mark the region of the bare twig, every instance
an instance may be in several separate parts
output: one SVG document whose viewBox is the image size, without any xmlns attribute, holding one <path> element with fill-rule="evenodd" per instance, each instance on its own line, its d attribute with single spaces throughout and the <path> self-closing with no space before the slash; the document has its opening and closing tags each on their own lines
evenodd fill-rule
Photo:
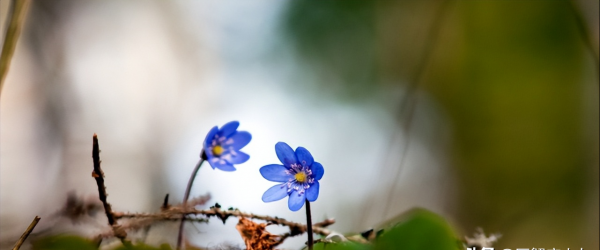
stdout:
<svg viewBox="0 0 600 250">
<path fill-rule="evenodd" d="M 16 243 L 14 247 L 13 246 L 13 250 L 18 250 L 33 230 L 39 221 L 40 219 L 40 217 L 36 216 L 35 217 L 28 227 Z"/>
<path fill-rule="evenodd" d="M 170 221 L 175 222 L 181 220 L 181 215 L 175 215 L 175 217 L 171 217 L 159 215 L 160 214 L 154 214 L 157 216 L 149 216 L 152 214 L 144 214 L 148 216 L 142 216 L 135 218 L 131 218 L 136 220 L 127 223 L 123 223 L 120 227 L 123 231 L 136 230 L 149 226 L 159 221 Z M 110 230 L 95 236 L 91 241 L 98 242 L 104 239 L 116 237 L 114 230 Z M 205 218 L 187 218 L 186 221 L 205 223 L 209 221 Z"/>
<path fill-rule="evenodd" d="M 290 227 L 290 236 L 294 236 L 302 234 L 307 231 L 306 225 L 300 223 L 292 222 L 282 218 L 262 215 L 257 215 L 252 213 L 248 213 L 235 209 L 225 210 L 221 210 L 219 205 L 205 210 L 199 210 L 189 207 L 185 209 L 181 207 L 171 207 L 171 209 L 163 211 L 159 213 L 127 213 L 115 212 L 114 215 L 116 219 L 127 218 L 152 218 L 156 220 L 169 220 L 179 218 L 183 215 L 203 215 L 207 217 L 216 217 L 225 222 L 230 217 L 241 217 L 262 220 L 267 222 L 272 225 L 273 224 Z M 314 233 L 325 236 L 329 235 L 332 232 L 324 227 L 331 225 L 336 221 L 332 219 L 327 219 L 312 225 Z"/>
<path fill-rule="evenodd" d="M 100 166 L 101 162 L 99 155 L 100 152 L 99 147 L 98 139 L 96 133 L 93 136 L 93 146 L 92 155 L 94 168 L 92 173 L 92 177 L 96 180 L 97 185 L 99 194 L 99 198 L 103 205 L 110 226 L 111 226 L 114 233 L 114 236 L 120 239 L 124 245 L 130 244 L 126 240 L 127 234 L 125 230 L 119 226 L 112 211 L 111 205 L 107 201 L 107 195 L 106 188 L 104 184 L 104 174 Z"/>
<path fill-rule="evenodd" d="M 203 222 L 208 222 L 209 217 L 218 217 L 224 224 L 229 217 L 256 219 L 267 222 L 267 225 L 275 225 L 286 226 L 291 230 L 287 233 L 279 235 L 279 239 L 277 245 L 280 244 L 289 237 L 300 235 L 307 231 L 306 225 L 299 223 L 292 222 L 282 218 L 243 212 L 237 209 L 231 208 L 227 210 L 221 210 L 219 205 L 217 204 L 209 209 L 201 210 L 196 209 L 188 204 L 185 206 L 182 204 L 171 206 L 165 209 L 163 205 L 160 212 L 156 213 L 137 213 L 113 212 L 114 220 L 127 219 L 133 219 L 130 223 L 124 223 L 121 227 L 122 230 L 136 230 L 147 226 L 158 221 L 178 221 L 183 217 L 189 215 L 202 215 L 206 217 L 202 218 L 186 218 L 186 221 Z M 313 225 L 313 232 L 326 237 L 333 232 L 325 228 L 335 223 L 335 219 L 326 219 Z M 97 241 L 107 238 L 117 237 L 113 230 L 98 235 L 93 239 Z M 207 200 L 211 196 L 204 195 L 189 201 L 200 200 Z"/>
<path fill-rule="evenodd" d="M 335 220 L 330 218 L 331 219 L 326 219 L 320 222 L 313 224 L 313 231 L 317 228 L 322 236 L 326 236 L 332 233 L 332 232 L 324 228 L 329 226 L 335 223 Z M 293 235 L 291 234 L 293 233 L 290 232 L 280 235 L 279 241 L 277 245 L 281 244 L 286 239 L 291 236 L 295 236 L 299 234 L 295 234 Z"/>
<path fill-rule="evenodd" d="M 24 25 L 24 20 L 28 9 L 30 4 L 30 0 L 13 0 L 11 4 L 11 9 L 10 18 L 8 22 L 8 27 L 3 46 L 2 51 L 0 58 L 0 95 L 1 93 L 5 78 L 8 72 L 10 64 L 19 36 L 21 30 Z"/>
</svg>

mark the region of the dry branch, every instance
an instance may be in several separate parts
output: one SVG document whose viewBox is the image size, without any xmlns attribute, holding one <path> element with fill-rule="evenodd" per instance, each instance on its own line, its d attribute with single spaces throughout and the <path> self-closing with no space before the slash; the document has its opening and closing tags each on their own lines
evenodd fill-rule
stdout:
<svg viewBox="0 0 600 250">
<path fill-rule="evenodd" d="M 129 213 L 115 212 L 114 215 L 116 219 L 127 218 L 151 218 L 155 220 L 175 220 L 184 215 L 203 215 L 209 218 L 212 217 L 216 217 L 225 223 L 230 216 L 262 220 L 267 222 L 270 225 L 274 224 L 288 227 L 290 231 L 288 236 L 294 236 L 302 234 L 307 231 L 306 225 L 300 223 L 292 222 L 282 218 L 248 213 L 235 209 L 221 210 L 218 204 L 209 209 L 199 210 L 188 206 L 185 210 L 182 206 L 175 206 L 157 213 Z M 326 227 L 335 223 L 335 219 L 327 219 L 312 225 L 314 233 L 325 236 L 329 235 L 332 232 L 324 227 Z"/>
<path fill-rule="evenodd" d="M 18 250 L 33 230 L 39 221 L 40 219 L 40 217 L 36 216 L 35 217 L 28 227 L 16 243 L 14 247 L 13 246 L 13 250 Z"/>
<path fill-rule="evenodd" d="M 92 176 L 96 181 L 97 185 L 99 194 L 99 198 L 103 205 L 109 224 L 112 228 L 115 237 L 120 238 L 124 245 L 129 244 L 126 240 L 127 234 L 125 230 L 119 226 L 113 214 L 111 206 L 107 201 L 107 196 L 106 188 L 104 182 L 104 174 L 100 166 L 101 162 L 99 155 L 100 152 L 98 140 L 96 133 L 93 136 L 93 148 L 92 152 L 93 164 L 93 168 Z"/>
</svg>

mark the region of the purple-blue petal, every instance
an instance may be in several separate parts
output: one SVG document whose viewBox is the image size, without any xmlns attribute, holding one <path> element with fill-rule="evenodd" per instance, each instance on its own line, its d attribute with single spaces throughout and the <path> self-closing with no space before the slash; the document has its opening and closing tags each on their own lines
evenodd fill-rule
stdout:
<svg viewBox="0 0 600 250">
<path fill-rule="evenodd" d="M 215 126 L 209 131 L 204 141 L 204 145 L 203 143 L 204 149 L 208 149 L 208 148 L 211 144 L 215 136 L 218 132 L 219 131 L 217 126 Z M 208 152 L 207 153 L 208 155 Z"/>
<path fill-rule="evenodd" d="M 290 194 L 288 202 L 288 206 L 291 211 L 297 211 L 301 209 L 306 199 L 305 197 L 305 193 L 300 194 L 298 191 L 295 190 Z"/>
<path fill-rule="evenodd" d="M 290 167 L 291 164 L 297 163 L 296 157 L 294 152 L 292 148 L 287 144 L 283 142 L 278 142 L 275 146 L 275 150 L 278 158 L 286 167 Z"/>
<path fill-rule="evenodd" d="M 320 163 L 316 162 L 315 162 L 311 165 L 311 169 L 313 177 L 317 180 L 320 180 L 322 177 L 324 173 L 324 169 L 322 165 Z"/>
<path fill-rule="evenodd" d="M 306 198 L 309 202 L 313 202 L 317 200 L 319 193 L 319 183 L 320 182 L 316 181 L 306 190 Z"/>
<path fill-rule="evenodd" d="M 228 163 L 213 162 L 209 161 L 209 164 L 214 168 L 212 169 L 217 168 L 223 171 L 230 172 L 235 171 L 236 169 L 232 164 Z"/>
<path fill-rule="evenodd" d="M 311 166 L 314 160 L 313 157 L 309 151 L 303 147 L 298 147 L 295 152 L 296 157 L 299 163 L 300 163 L 304 166 Z"/>
<path fill-rule="evenodd" d="M 239 132 L 233 134 L 230 138 L 225 141 L 225 145 L 229 147 L 231 147 L 236 150 L 239 150 L 245 146 L 251 141 L 252 137 L 250 133 L 245 131 L 237 131 Z"/>
<path fill-rule="evenodd" d="M 235 155 L 231 155 L 231 157 L 225 160 L 228 162 L 232 164 L 240 164 L 246 162 L 250 157 L 249 155 L 243 152 L 238 151 L 234 153 L 236 154 Z"/>
<path fill-rule="evenodd" d="M 293 178 L 294 177 L 287 173 L 286 174 L 287 168 L 282 165 L 276 164 L 272 164 L 261 167 L 259 171 L 264 178 L 270 181 L 281 182 L 287 182 L 289 178 Z"/>
<path fill-rule="evenodd" d="M 204 151 L 206 155 L 207 159 L 211 159 L 214 158 L 214 154 L 213 156 L 211 149 L 210 151 L 210 147 L 206 147 L 205 146 Z M 202 153 L 201 156 L 202 158 Z"/>
<path fill-rule="evenodd" d="M 237 121 L 232 121 L 228 123 L 224 125 L 223 125 L 219 131 L 219 135 L 223 137 L 228 137 L 234 133 L 237 129 L 239 126 L 239 122 Z"/>
<path fill-rule="evenodd" d="M 280 200 L 287 196 L 287 188 L 285 184 L 278 184 L 274 186 L 273 186 L 266 191 L 265 192 L 262 197 L 263 202 L 270 202 Z"/>
<path fill-rule="evenodd" d="M 213 169 L 215 168 L 212 166 L 212 162 L 216 161 L 213 159 L 218 159 L 218 158 L 214 156 L 209 148 L 205 148 L 206 158 L 206 159 Z"/>
</svg>

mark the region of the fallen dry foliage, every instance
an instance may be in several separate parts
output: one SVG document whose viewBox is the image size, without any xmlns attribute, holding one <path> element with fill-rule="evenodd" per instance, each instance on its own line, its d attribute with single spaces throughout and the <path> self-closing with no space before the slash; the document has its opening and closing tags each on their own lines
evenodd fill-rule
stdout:
<svg viewBox="0 0 600 250">
<path fill-rule="evenodd" d="M 250 220 L 243 217 L 239 217 L 239 221 L 236 227 L 243 239 L 247 250 L 269 250 L 273 248 L 281 243 L 280 236 L 269 233 L 266 229 L 267 224 L 263 223 L 258 224 Z"/>
</svg>

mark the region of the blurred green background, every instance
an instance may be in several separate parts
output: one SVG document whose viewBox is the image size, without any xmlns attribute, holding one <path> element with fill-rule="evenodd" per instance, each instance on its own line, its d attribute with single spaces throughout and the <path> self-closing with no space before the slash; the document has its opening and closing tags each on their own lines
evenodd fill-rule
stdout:
<svg viewBox="0 0 600 250">
<path fill-rule="evenodd" d="M 408 128 L 410 106 L 419 104 L 416 92 L 424 92 L 431 96 L 447 116 L 452 133 L 450 165 L 457 170 L 458 188 L 456 223 L 466 232 L 480 226 L 487 232 L 501 232 L 504 236 L 496 248 L 543 247 L 598 249 L 598 1 L 296 1 L 291 4 L 282 29 L 295 47 L 296 54 L 305 62 L 305 69 L 317 75 L 325 89 L 337 93 L 341 99 L 355 101 L 370 97 L 371 90 L 396 85 L 405 86 L 407 99 L 397 108 L 390 109 L 398 115 L 399 127 Z"/>
</svg>

